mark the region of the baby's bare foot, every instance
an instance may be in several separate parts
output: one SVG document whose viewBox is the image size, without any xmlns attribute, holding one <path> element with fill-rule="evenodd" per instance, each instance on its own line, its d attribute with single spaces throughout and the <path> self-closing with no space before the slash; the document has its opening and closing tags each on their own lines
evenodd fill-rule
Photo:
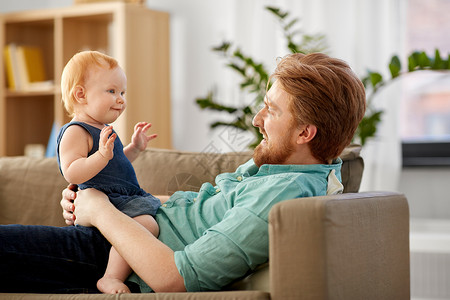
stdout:
<svg viewBox="0 0 450 300">
<path fill-rule="evenodd" d="M 97 283 L 97 287 L 101 293 L 109 294 L 131 293 L 131 292 L 127 286 L 120 280 L 115 278 L 110 278 L 104 277 L 100 279 L 99 279 Z"/>
</svg>

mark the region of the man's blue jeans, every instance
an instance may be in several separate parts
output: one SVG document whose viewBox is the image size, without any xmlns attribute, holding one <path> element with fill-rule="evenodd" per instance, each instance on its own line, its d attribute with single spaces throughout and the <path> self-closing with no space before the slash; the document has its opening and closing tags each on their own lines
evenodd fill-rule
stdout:
<svg viewBox="0 0 450 300">
<path fill-rule="evenodd" d="M 97 280 L 103 276 L 107 263 L 111 246 L 96 228 L 91 228 L 79 226 L 57 227 L 41 226 L 6 225 L 0 225 L 0 292 L 66 293 L 98 293 L 96 286 Z"/>
</svg>

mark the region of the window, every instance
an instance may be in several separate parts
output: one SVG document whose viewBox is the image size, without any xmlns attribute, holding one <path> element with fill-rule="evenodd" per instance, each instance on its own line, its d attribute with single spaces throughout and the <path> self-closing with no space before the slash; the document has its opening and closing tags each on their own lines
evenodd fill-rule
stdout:
<svg viewBox="0 0 450 300">
<path fill-rule="evenodd" d="M 400 126 L 402 142 L 403 166 L 438 166 L 445 165 L 450 166 L 450 70 L 441 72 L 434 71 L 422 71 L 407 75 L 402 81 L 402 87 L 403 93 L 401 107 Z M 434 57 L 435 50 L 439 49 L 442 58 L 448 59 L 450 52 L 450 21 L 450 0 L 408 0 L 406 50 L 405 57 L 415 51 L 425 51 L 430 57 Z"/>
</svg>

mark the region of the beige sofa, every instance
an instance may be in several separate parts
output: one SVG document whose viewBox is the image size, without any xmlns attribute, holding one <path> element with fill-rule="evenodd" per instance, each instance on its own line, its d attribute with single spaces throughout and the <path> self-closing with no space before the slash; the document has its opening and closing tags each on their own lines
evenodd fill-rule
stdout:
<svg viewBox="0 0 450 300">
<path fill-rule="evenodd" d="M 342 154 L 343 163 L 342 175 L 346 193 L 339 195 L 287 200 L 274 206 L 269 215 L 270 253 L 269 262 L 245 278 L 234 283 L 221 292 L 102 295 L 48 295 L 26 294 L 0 294 L 0 299 L 297 299 L 409 299 L 409 213 L 407 201 L 403 195 L 389 192 L 358 193 L 363 169 L 363 161 L 359 154 L 360 147 L 350 146 Z M 59 204 L 62 189 L 67 185 L 59 172 L 55 158 L 38 159 L 23 157 L 1 157 L 0 162 L 0 224 L 40 224 L 64 226 Z M 214 176 L 222 172 L 231 171 L 250 157 L 251 153 L 237 153 L 217 154 L 148 149 L 134 163 L 138 178 L 143 188 L 155 194 L 170 194 L 177 190 L 197 190 L 202 182 L 213 181 Z"/>
</svg>

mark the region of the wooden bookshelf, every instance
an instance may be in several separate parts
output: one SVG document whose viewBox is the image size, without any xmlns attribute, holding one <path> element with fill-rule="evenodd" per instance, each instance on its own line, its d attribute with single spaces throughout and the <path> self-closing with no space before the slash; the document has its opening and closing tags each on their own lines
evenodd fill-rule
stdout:
<svg viewBox="0 0 450 300">
<path fill-rule="evenodd" d="M 152 141 L 150 147 L 171 148 L 170 86 L 169 61 L 169 17 L 167 13 L 148 9 L 144 5 L 115 2 L 103 3 L 79 4 L 65 8 L 18 12 L 0 15 L 0 44 L 2 51 L 9 43 L 39 47 L 44 55 L 44 65 L 47 77 L 54 82 L 54 86 L 47 90 L 33 91 L 16 91 L 8 90 L 3 55 L 0 61 L 0 82 L 2 86 L 0 90 L 0 156 L 15 156 L 24 154 L 24 149 L 27 144 L 41 144 L 47 146 L 53 124 L 62 125 L 70 120 L 61 103 L 60 78 L 64 65 L 76 53 L 82 50 L 99 50 L 118 59 L 128 78 L 127 96 L 128 106 L 122 116 L 113 124 L 124 144 L 129 143 L 135 124 L 140 121 L 148 121 L 153 124 L 152 133 L 158 133 L 158 138 Z"/>
</svg>

